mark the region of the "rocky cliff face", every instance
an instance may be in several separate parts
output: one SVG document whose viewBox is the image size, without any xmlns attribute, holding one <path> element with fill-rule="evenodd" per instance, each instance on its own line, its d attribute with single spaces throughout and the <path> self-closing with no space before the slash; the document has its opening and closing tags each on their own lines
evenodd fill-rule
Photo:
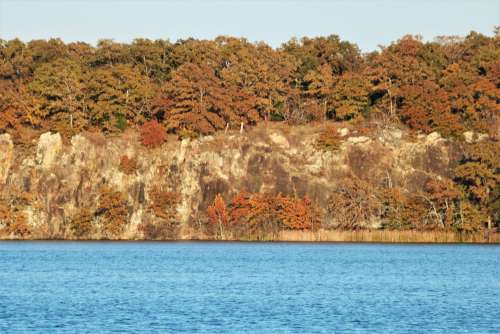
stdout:
<svg viewBox="0 0 500 334">
<path fill-rule="evenodd" d="M 104 139 L 89 133 L 73 136 L 66 145 L 58 133 L 45 133 L 39 137 L 36 147 L 26 152 L 15 147 L 7 134 L 0 135 L 0 186 L 4 201 L 10 201 L 20 194 L 25 194 L 25 201 L 18 206 L 30 226 L 37 227 L 50 237 L 64 237 L 66 224 L 83 208 L 96 209 L 102 187 L 119 191 L 127 197 L 127 227 L 123 237 L 140 238 L 139 224 L 155 217 L 150 214 L 151 191 L 157 188 L 179 194 L 179 200 L 175 208 L 176 219 L 185 226 L 199 218 L 218 193 L 228 198 L 243 189 L 253 192 L 269 192 L 292 196 L 308 196 L 321 208 L 325 207 L 331 190 L 339 179 L 351 173 L 373 184 L 399 185 L 411 191 L 420 187 L 424 176 L 449 176 L 457 160 L 456 151 L 453 144 L 441 138 L 437 133 L 413 139 L 399 129 L 385 129 L 369 136 L 361 136 L 346 129 L 341 129 L 342 143 L 338 151 L 322 151 L 315 144 L 321 128 L 272 126 L 255 128 L 246 133 L 222 134 L 197 140 L 171 141 L 159 148 L 150 150 L 141 146 L 135 134 L 130 133 L 121 137 Z M 137 164 L 131 172 L 125 173 L 119 162 L 125 155 Z"/>
</svg>

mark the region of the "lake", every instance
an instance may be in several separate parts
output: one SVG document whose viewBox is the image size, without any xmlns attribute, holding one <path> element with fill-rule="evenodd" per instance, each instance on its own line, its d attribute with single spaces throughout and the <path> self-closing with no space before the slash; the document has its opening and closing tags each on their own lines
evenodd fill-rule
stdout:
<svg viewBox="0 0 500 334">
<path fill-rule="evenodd" d="M 0 242 L 0 333 L 81 333 L 122 332 L 147 333 L 426 333 L 500 333 L 500 245 L 429 245 L 254 243 L 54 242 Z"/>
</svg>

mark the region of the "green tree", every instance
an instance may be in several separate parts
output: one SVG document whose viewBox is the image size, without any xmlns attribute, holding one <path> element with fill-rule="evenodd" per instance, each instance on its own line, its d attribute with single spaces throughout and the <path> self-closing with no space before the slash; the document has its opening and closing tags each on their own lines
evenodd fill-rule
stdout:
<svg viewBox="0 0 500 334">
<path fill-rule="evenodd" d="M 138 68 L 141 73 L 151 78 L 155 81 L 161 83 L 169 79 L 172 68 L 173 67 L 171 55 L 173 48 L 172 44 L 168 41 L 162 40 L 158 40 L 152 41 L 148 39 L 135 39 L 130 46 L 130 52 L 134 66 Z"/>
<path fill-rule="evenodd" d="M 151 117 L 151 103 L 155 92 L 154 87 L 149 78 L 138 70 L 130 65 L 119 64 L 112 66 L 104 66 L 92 71 L 88 73 L 88 82 L 86 90 L 92 123 L 101 127 L 106 131 L 113 131 L 120 128 L 120 123 L 122 118 L 131 122 L 142 122 Z"/>
<path fill-rule="evenodd" d="M 52 123 L 56 129 L 62 132 L 71 131 L 78 131 L 84 128 L 88 123 L 88 115 L 85 101 L 84 78 L 84 70 L 80 64 L 68 59 L 59 59 L 39 66 L 35 71 L 33 79 L 29 86 L 30 91 L 40 100 L 40 109 L 44 112 L 43 117 Z"/>
</svg>

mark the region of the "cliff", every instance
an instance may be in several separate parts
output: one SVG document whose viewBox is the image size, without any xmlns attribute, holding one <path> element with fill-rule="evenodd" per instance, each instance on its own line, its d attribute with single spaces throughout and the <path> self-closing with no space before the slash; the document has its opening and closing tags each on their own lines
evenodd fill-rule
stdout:
<svg viewBox="0 0 500 334">
<path fill-rule="evenodd" d="M 175 221 L 177 227 L 172 238 L 191 238 L 197 226 L 206 220 L 206 210 L 219 192 L 227 201 L 242 189 L 252 193 L 268 193 L 297 198 L 308 197 L 314 204 L 323 227 L 335 227 L 338 223 L 335 213 L 328 209 L 333 189 L 337 189 L 340 181 L 353 177 L 375 187 L 397 187 L 411 193 L 422 189 L 426 180 L 451 177 L 460 155 L 457 145 L 436 133 L 416 137 L 396 128 L 378 129 L 365 136 L 346 128 L 338 128 L 339 146 L 337 150 L 323 150 L 317 146 L 318 138 L 324 129 L 320 126 L 290 127 L 275 125 L 257 127 L 243 133 L 220 134 L 199 139 L 170 140 L 159 148 L 147 149 L 141 145 L 137 134 L 131 131 L 115 138 L 107 138 L 91 133 L 83 133 L 72 137 L 66 144 L 58 133 L 43 133 L 30 149 L 20 149 L 13 145 L 8 133 L 0 136 L 0 181 L 2 188 L 4 221 L 9 214 L 26 223 L 31 238 L 74 238 L 72 226 L 86 214 L 93 233 L 85 237 L 96 238 L 111 237 L 98 227 L 111 217 L 98 212 L 124 209 L 118 213 L 123 219 L 123 228 L 112 238 L 133 239 L 145 238 L 144 226 L 159 220 Z M 381 219 L 365 219 L 357 225 L 370 229 L 381 228 Z M 154 197 L 162 193 L 175 194 L 175 200 L 156 204 Z M 108 196 L 110 201 L 119 201 L 103 207 L 103 192 L 123 195 L 118 199 Z M 171 211 L 163 206 L 172 205 Z"/>
</svg>

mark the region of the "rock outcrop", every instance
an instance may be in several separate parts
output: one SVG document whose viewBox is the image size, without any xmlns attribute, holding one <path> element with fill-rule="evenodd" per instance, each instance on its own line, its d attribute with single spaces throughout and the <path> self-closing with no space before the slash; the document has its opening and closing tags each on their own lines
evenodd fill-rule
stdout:
<svg viewBox="0 0 500 334">
<path fill-rule="evenodd" d="M 177 219 L 184 224 L 195 221 L 219 193 L 228 198 L 243 189 L 253 192 L 270 192 L 293 196 L 308 196 L 321 207 L 325 207 L 331 190 L 339 179 L 352 173 L 364 180 L 377 184 L 385 182 L 411 190 L 420 188 L 425 176 L 449 176 L 457 159 L 452 144 L 437 134 L 432 134 L 419 140 L 405 138 L 406 134 L 397 129 L 383 131 L 372 137 L 360 136 L 344 131 L 343 143 L 338 151 L 322 151 L 314 145 L 320 130 L 309 127 L 282 128 L 277 127 L 257 127 L 246 133 L 221 134 L 196 140 L 170 141 L 159 148 L 150 150 L 142 147 L 134 133 L 111 139 L 97 139 L 83 133 L 75 136 L 64 146 L 59 134 L 46 133 L 40 136 L 36 148 L 28 154 L 17 152 L 8 135 L 0 135 L 0 183 L 3 194 L 30 193 L 32 202 L 24 208 L 30 225 L 46 224 L 51 234 L 58 235 L 68 221 L 84 208 L 96 209 L 102 187 L 106 187 L 125 194 L 128 199 L 128 234 L 133 235 L 143 220 L 150 219 L 151 190 L 158 188 L 178 194 Z M 119 168 L 122 156 L 136 160 L 137 167 L 133 173 L 125 173 Z M 13 167 L 13 160 L 21 162 Z"/>
<path fill-rule="evenodd" d="M 5 183 L 12 163 L 14 148 L 11 138 L 9 134 L 0 135 L 0 185 L 6 184 Z"/>
</svg>

